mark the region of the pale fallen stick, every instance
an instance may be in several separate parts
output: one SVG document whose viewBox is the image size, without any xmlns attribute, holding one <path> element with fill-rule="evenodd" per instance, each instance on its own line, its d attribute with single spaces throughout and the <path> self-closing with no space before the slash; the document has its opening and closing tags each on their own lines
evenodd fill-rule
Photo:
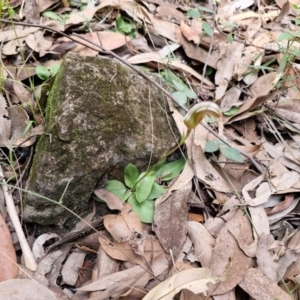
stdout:
<svg viewBox="0 0 300 300">
<path fill-rule="evenodd" d="M 14 227 L 17 234 L 22 251 L 24 258 L 25 264 L 27 268 L 35 272 L 37 268 L 37 264 L 30 248 L 27 241 L 21 226 L 19 218 L 15 207 L 11 193 L 8 189 L 4 176 L 1 164 L 0 167 L 0 178 L 2 178 L 2 188 L 3 190 L 6 203 L 7 210 Z"/>
</svg>

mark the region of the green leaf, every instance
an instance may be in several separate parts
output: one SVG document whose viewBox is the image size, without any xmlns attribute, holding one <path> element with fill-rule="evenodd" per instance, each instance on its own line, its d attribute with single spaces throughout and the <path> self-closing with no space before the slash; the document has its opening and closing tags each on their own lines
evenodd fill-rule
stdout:
<svg viewBox="0 0 300 300">
<path fill-rule="evenodd" d="M 176 80 L 172 80 L 172 82 L 175 88 L 179 91 L 186 91 L 184 90 L 188 89 L 188 87 L 184 82 L 180 80 L 181 81 Z"/>
<path fill-rule="evenodd" d="M 187 96 L 182 92 L 176 92 L 172 93 L 172 95 L 177 101 L 183 105 L 187 104 Z"/>
<path fill-rule="evenodd" d="M 208 65 L 205 73 L 205 76 L 208 76 L 212 74 L 213 69 L 210 67 Z"/>
<path fill-rule="evenodd" d="M 213 141 L 207 141 L 205 145 L 205 152 L 210 153 L 216 152 L 219 148 L 219 144 L 217 142 Z"/>
<path fill-rule="evenodd" d="M 173 81 L 177 81 L 177 83 L 180 79 L 180 78 L 176 76 L 173 72 L 168 69 L 167 69 L 163 72 L 161 72 L 161 74 L 165 81 L 169 84 L 173 84 Z"/>
<path fill-rule="evenodd" d="M 156 178 L 155 176 L 151 175 L 147 175 L 145 176 L 146 173 L 144 172 L 139 176 L 138 181 L 138 182 L 136 185 L 135 196 L 138 202 L 141 203 L 145 201 L 148 197 L 151 191 Z"/>
<path fill-rule="evenodd" d="M 213 35 L 213 30 L 209 24 L 205 22 L 203 22 L 202 27 L 203 31 L 209 36 L 212 37 Z"/>
<path fill-rule="evenodd" d="M 129 164 L 125 167 L 124 172 L 124 177 L 125 183 L 128 187 L 133 188 L 137 181 L 139 174 L 138 170 L 136 166 L 132 164 Z"/>
<path fill-rule="evenodd" d="M 159 177 L 162 171 L 163 167 L 166 163 L 166 158 L 164 158 L 159 164 L 155 165 L 154 169 L 153 167 L 153 172 L 150 174 L 156 177 Z"/>
<path fill-rule="evenodd" d="M 173 162 L 166 164 L 163 168 L 161 175 L 161 179 L 164 181 L 168 181 L 176 177 L 183 169 L 185 165 L 186 161 L 186 157 L 183 157 Z"/>
<path fill-rule="evenodd" d="M 48 18 L 62 22 L 64 21 L 62 17 L 56 13 L 52 11 L 47 11 L 42 14 L 44 17 L 48 17 Z"/>
<path fill-rule="evenodd" d="M 51 74 L 51 76 L 55 76 L 58 71 L 60 67 L 60 65 L 54 64 L 56 65 L 51 65 L 49 68 L 49 70 Z"/>
<path fill-rule="evenodd" d="M 228 33 L 227 35 L 227 39 L 230 44 L 234 43 L 233 42 L 233 37 L 232 33 Z"/>
<path fill-rule="evenodd" d="M 142 222 L 147 223 L 152 223 L 154 215 L 155 207 L 155 202 L 151 200 L 148 200 L 148 199 L 141 203 L 138 202 L 134 196 L 133 194 L 129 199 L 128 202 L 132 207 L 132 211 L 136 213 L 138 215 Z"/>
<path fill-rule="evenodd" d="M 165 190 L 165 188 L 158 184 L 159 183 L 154 182 L 153 186 L 149 195 L 148 194 L 148 198 L 149 200 L 156 199 L 163 194 L 164 194 Z"/>
<path fill-rule="evenodd" d="M 187 17 L 192 18 L 199 18 L 200 16 L 200 12 L 196 9 L 191 9 L 187 11 Z"/>
<path fill-rule="evenodd" d="M 281 34 L 277 37 L 277 41 L 291 40 L 295 37 L 294 36 L 291 32 L 287 31 Z"/>
<path fill-rule="evenodd" d="M 183 93 L 189 98 L 193 99 L 197 99 L 197 95 L 194 91 L 190 89 L 186 89 Z"/>
<path fill-rule="evenodd" d="M 36 73 L 39 78 L 43 80 L 47 80 L 51 75 L 49 71 L 46 67 L 42 66 L 37 66 L 36 69 Z"/>
<path fill-rule="evenodd" d="M 234 161 L 238 162 L 243 163 L 243 158 L 241 154 L 238 150 L 231 147 L 227 146 L 220 145 L 220 152 L 226 157 Z"/>
<path fill-rule="evenodd" d="M 238 111 L 238 108 L 235 106 L 233 106 L 230 108 L 231 109 L 223 113 L 225 116 L 231 116 L 235 115 Z"/>
<path fill-rule="evenodd" d="M 116 19 L 118 31 L 119 30 L 121 31 L 129 34 L 133 29 L 133 26 L 129 23 L 124 21 L 120 14 L 119 14 Z"/>
<path fill-rule="evenodd" d="M 106 189 L 111 192 L 118 197 L 124 201 L 126 201 L 127 200 L 131 193 L 126 187 L 123 183 L 117 180 L 110 180 L 107 182 Z"/>
</svg>

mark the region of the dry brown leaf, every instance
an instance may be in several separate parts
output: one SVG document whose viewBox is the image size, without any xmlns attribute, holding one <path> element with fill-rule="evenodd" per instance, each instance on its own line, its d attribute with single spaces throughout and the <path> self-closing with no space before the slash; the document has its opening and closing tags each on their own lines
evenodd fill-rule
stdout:
<svg viewBox="0 0 300 300">
<path fill-rule="evenodd" d="M 239 247 L 237 240 L 238 238 L 239 244 L 250 244 L 253 240 L 251 224 L 247 217 L 242 210 L 238 210 L 234 217 L 226 223 L 219 233 L 217 237 L 210 264 L 210 268 L 215 276 L 226 276 L 226 280 L 215 287 L 211 289 L 213 295 L 219 295 L 228 292 L 236 286 L 244 277 L 248 268 L 251 266 L 251 258 L 245 255 L 245 254 Z"/>
<path fill-rule="evenodd" d="M 206 283 L 215 283 L 219 280 L 223 280 L 223 278 L 217 277 L 213 277 L 210 269 L 204 268 L 195 268 L 193 269 L 183 270 L 167 279 L 151 290 L 148 293 L 142 300 L 151 300 L 158 299 L 163 300 L 172 299 L 177 293 L 183 289 L 187 289 L 191 291 L 196 294 L 205 292 L 208 288 Z"/>
<path fill-rule="evenodd" d="M 28 35 L 25 39 L 25 41 L 27 44 L 33 51 L 38 52 L 40 57 L 44 56 L 50 49 L 52 45 L 52 41 L 44 38 L 44 34 L 41 30 Z"/>
<path fill-rule="evenodd" d="M 64 282 L 69 285 L 74 286 L 77 280 L 79 275 L 79 271 L 83 264 L 86 254 L 81 252 L 77 253 L 76 252 L 72 252 L 64 263 L 61 273 L 63 281 Z"/>
<path fill-rule="evenodd" d="M 5 42 L 19 38 L 25 37 L 29 34 L 37 31 L 41 29 L 33 27 L 25 27 L 24 29 L 20 29 L 16 28 L 11 30 L 1 31 L 0 40 L 0 42 Z"/>
<path fill-rule="evenodd" d="M 217 191 L 220 192 L 226 193 L 230 191 L 230 189 L 227 183 L 211 164 L 207 158 L 205 156 L 203 150 L 201 146 L 196 146 L 194 145 L 192 149 L 192 153 L 194 162 L 194 168 L 195 174 L 199 180 L 207 185 L 212 189 Z"/>
<path fill-rule="evenodd" d="M 90 20 L 94 17 L 94 15 L 101 7 L 101 5 L 99 5 L 95 7 L 90 7 L 76 13 L 71 14 L 69 18 L 67 20 L 65 24 L 66 25 L 74 25 L 83 23 Z"/>
<path fill-rule="evenodd" d="M 176 23 L 180 23 L 180 21 L 183 21 L 187 19 L 186 15 L 179 10 L 177 10 L 175 6 L 174 6 L 170 3 L 167 4 L 158 6 L 156 12 L 158 17 L 169 20 L 171 19 L 176 21 Z"/>
<path fill-rule="evenodd" d="M 215 77 L 215 82 L 217 86 L 216 91 L 216 99 L 221 99 L 225 93 L 227 89 L 229 83 L 234 73 L 234 68 L 235 66 L 239 61 L 241 57 L 244 47 L 243 43 L 239 43 L 234 41 L 232 44 L 227 43 L 227 45 L 223 48 L 225 48 L 224 53 L 220 58 L 217 64 L 217 71 Z"/>
<path fill-rule="evenodd" d="M 35 281 L 31 279 L 11 279 L 0 283 L 0 298 L 4 300 L 14 300 L 18 299 L 27 300 L 39 300 L 43 299 L 52 300 L 58 300 L 54 293 L 47 288 Z"/>
<path fill-rule="evenodd" d="M 108 240 L 103 238 L 104 237 L 99 237 L 99 241 L 104 250 L 108 255 L 117 260 L 125 261 L 129 261 L 139 265 L 144 262 L 144 258 L 134 252 L 132 248 L 128 241 L 124 242 L 117 242 L 113 243 Z M 160 244 L 158 240 L 147 238 L 144 244 L 144 252 L 146 260 L 149 262 L 151 261 L 151 258 L 155 257 L 163 251 L 163 249 Z"/>
<path fill-rule="evenodd" d="M 106 215 L 103 222 L 106 229 L 112 236 L 114 240 L 118 242 L 135 240 L 137 235 L 141 238 L 143 237 L 143 229 L 142 224 L 139 218 L 132 210 L 131 206 L 127 203 L 119 215 Z"/>
<path fill-rule="evenodd" d="M 19 101 L 23 104 L 29 102 L 31 99 L 31 94 L 24 86 L 20 81 L 13 81 L 13 86 L 15 94 Z"/>
<path fill-rule="evenodd" d="M 199 44 L 201 42 L 200 38 L 201 30 L 200 32 L 194 29 L 186 24 L 184 23 L 186 22 L 181 21 L 180 25 L 180 29 L 182 33 L 188 41 L 192 41 L 196 44 Z"/>
<path fill-rule="evenodd" d="M 125 204 L 124 202 L 112 193 L 105 189 L 101 189 L 97 188 L 94 191 L 95 195 L 105 202 L 111 210 L 122 210 Z"/>
<path fill-rule="evenodd" d="M 282 212 L 283 211 L 287 209 L 292 203 L 294 199 L 294 194 L 288 194 L 284 196 L 284 200 L 276 205 L 271 210 L 267 211 L 267 215 L 271 215 Z"/>
<path fill-rule="evenodd" d="M 131 38 L 115 32 L 104 31 L 102 32 L 90 32 L 85 34 L 79 35 L 82 37 L 96 44 L 98 44 L 107 50 L 113 50 L 122 46 L 126 44 Z M 75 48 L 72 48 L 72 52 L 74 52 L 84 56 L 95 56 L 101 51 L 100 47 L 98 50 L 94 50 L 80 44 L 76 44 Z M 97 47 L 88 42 L 84 41 L 77 36 L 73 36 L 71 35 L 73 39 L 93 48 L 97 49 Z M 60 41 L 69 41 L 69 39 L 61 38 Z"/>
<path fill-rule="evenodd" d="M 28 147 L 32 145 L 36 140 L 36 136 L 44 133 L 44 127 L 42 123 L 36 127 L 30 127 L 27 133 L 25 130 L 29 122 L 29 118 L 25 110 L 21 106 L 17 105 L 14 105 L 7 108 L 11 122 L 11 130 L 12 142 L 13 146 L 18 146 L 22 143 L 21 147 Z"/>
<path fill-rule="evenodd" d="M 39 7 L 39 11 L 41 12 L 45 11 L 45 10 L 58 2 L 60 1 L 58 0 L 40 0 L 37 2 Z"/>
<path fill-rule="evenodd" d="M 272 281 L 277 282 L 278 256 L 272 251 L 271 247 L 274 242 L 274 237 L 270 234 L 268 234 L 262 233 L 259 238 L 259 240 L 256 253 L 258 268 L 264 274 L 269 277 Z"/>
<path fill-rule="evenodd" d="M 18 268 L 16 255 L 11 236 L 8 228 L 1 214 L 0 215 L 0 234 L 1 238 L 0 249 L 0 282 L 10 279 L 13 279 L 17 277 L 18 273 Z"/>
<path fill-rule="evenodd" d="M 251 86 L 250 88 L 250 92 L 255 96 L 260 96 L 258 97 L 266 96 L 269 94 L 272 89 L 274 85 L 274 82 L 276 78 L 277 74 L 276 72 L 271 72 L 259 77 Z"/>
<path fill-rule="evenodd" d="M 193 243 L 197 257 L 201 263 L 202 268 L 203 267 L 209 267 L 209 262 L 210 264 L 213 249 L 215 245 L 215 240 L 213 237 L 206 228 L 205 226 L 200 223 L 192 221 L 188 221 L 188 234 Z"/>
<path fill-rule="evenodd" d="M 127 292 L 133 287 L 140 289 L 144 287 L 150 279 L 154 276 L 158 276 L 164 272 L 168 267 L 168 261 L 164 252 L 162 254 L 155 257 L 151 263 L 151 268 L 153 271 L 153 276 L 150 271 L 150 273 L 145 271 L 146 267 L 143 268 L 139 266 L 136 266 L 129 269 L 112 274 L 80 288 L 77 290 L 88 291 L 102 291 L 95 297 L 91 298 L 91 300 L 98 300 L 112 298 L 119 298 L 123 293 Z"/>
<path fill-rule="evenodd" d="M 154 230 L 160 242 L 167 253 L 171 252 L 172 250 L 175 260 L 180 250 L 186 239 L 187 231 L 188 214 L 187 199 L 192 187 L 191 180 L 187 184 L 180 189 L 173 192 L 171 196 L 164 202 L 157 206 L 156 207 L 154 215 Z"/>
<path fill-rule="evenodd" d="M 267 202 L 272 193 L 272 189 L 271 191 L 270 186 L 267 182 L 262 184 L 261 183 L 264 179 L 265 175 L 264 174 L 259 176 L 244 186 L 242 190 L 242 193 L 246 204 L 252 206 L 256 206 L 264 203 Z M 261 184 L 259 189 L 257 189 L 258 192 L 255 198 L 251 198 L 248 192 L 253 190 L 260 184 Z"/>
<path fill-rule="evenodd" d="M 244 278 L 240 283 L 239 286 L 244 290 L 252 297 L 255 299 L 274 300 L 274 299 L 287 300 L 291 300 L 291 297 L 279 287 L 275 282 L 270 279 L 259 270 L 257 269 L 251 268 L 248 269 Z"/>
<path fill-rule="evenodd" d="M 229 89 L 222 98 L 220 106 L 220 110 L 221 108 L 222 112 L 226 112 L 232 108 L 233 106 L 238 107 L 242 105 L 242 102 L 239 101 L 239 98 L 241 94 L 241 90 L 235 87 L 233 87 Z"/>
</svg>

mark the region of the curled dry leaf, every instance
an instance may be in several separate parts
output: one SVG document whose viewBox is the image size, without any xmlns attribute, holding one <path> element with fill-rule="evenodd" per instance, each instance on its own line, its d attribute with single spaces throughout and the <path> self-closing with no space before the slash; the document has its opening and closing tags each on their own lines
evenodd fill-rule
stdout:
<svg viewBox="0 0 300 300">
<path fill-rule="evenodd" d="M 40 260 L 41 259 L 45 256 L 44 245 L 48 240 L 56 238 L 56 239 L 60 239 L 60 238 L 57 234 L 53 233 L 51 234 L 43 234 L 38 237 L 35 241 L 32 247 L 32 251 L 34 256 L 36 260 Z"/>
</svg>

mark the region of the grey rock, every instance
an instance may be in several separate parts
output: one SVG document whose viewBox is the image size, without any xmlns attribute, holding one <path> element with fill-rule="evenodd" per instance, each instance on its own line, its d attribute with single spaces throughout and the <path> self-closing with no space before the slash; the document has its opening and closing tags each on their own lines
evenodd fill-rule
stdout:
<svg viewBox="0 0 300 300">
<path fill-rule="evenodd" d="M 29 222 L 35 222 L 43 225 L 50 224 L 61 224 L 76 218 L 61 206 L 42 198 L 46 197 L 58 202 L 63 194 L 63 205 L 83 217 L 89 210 L 89 201 L 93 190 L 99 180 L 111 167 L 121 170 L 129 163 L 133 163 L 141 170 L 145 170 L 150 160 L 155 163 L 176 145 L 179 135 L 178 131 L 173 121 L 168 114 L 167 103 L 163 94 L 146 80 L 129 68 L 114 60 L 105 58 L 83 57 L 70 53 L 65 58 L 55 80 L 47 101 L 45 132 L 52 136 L 44 135 L 38 140 L 27 186 L 28 191 L 24 203 L 24 219 Z"/>
</svg>

